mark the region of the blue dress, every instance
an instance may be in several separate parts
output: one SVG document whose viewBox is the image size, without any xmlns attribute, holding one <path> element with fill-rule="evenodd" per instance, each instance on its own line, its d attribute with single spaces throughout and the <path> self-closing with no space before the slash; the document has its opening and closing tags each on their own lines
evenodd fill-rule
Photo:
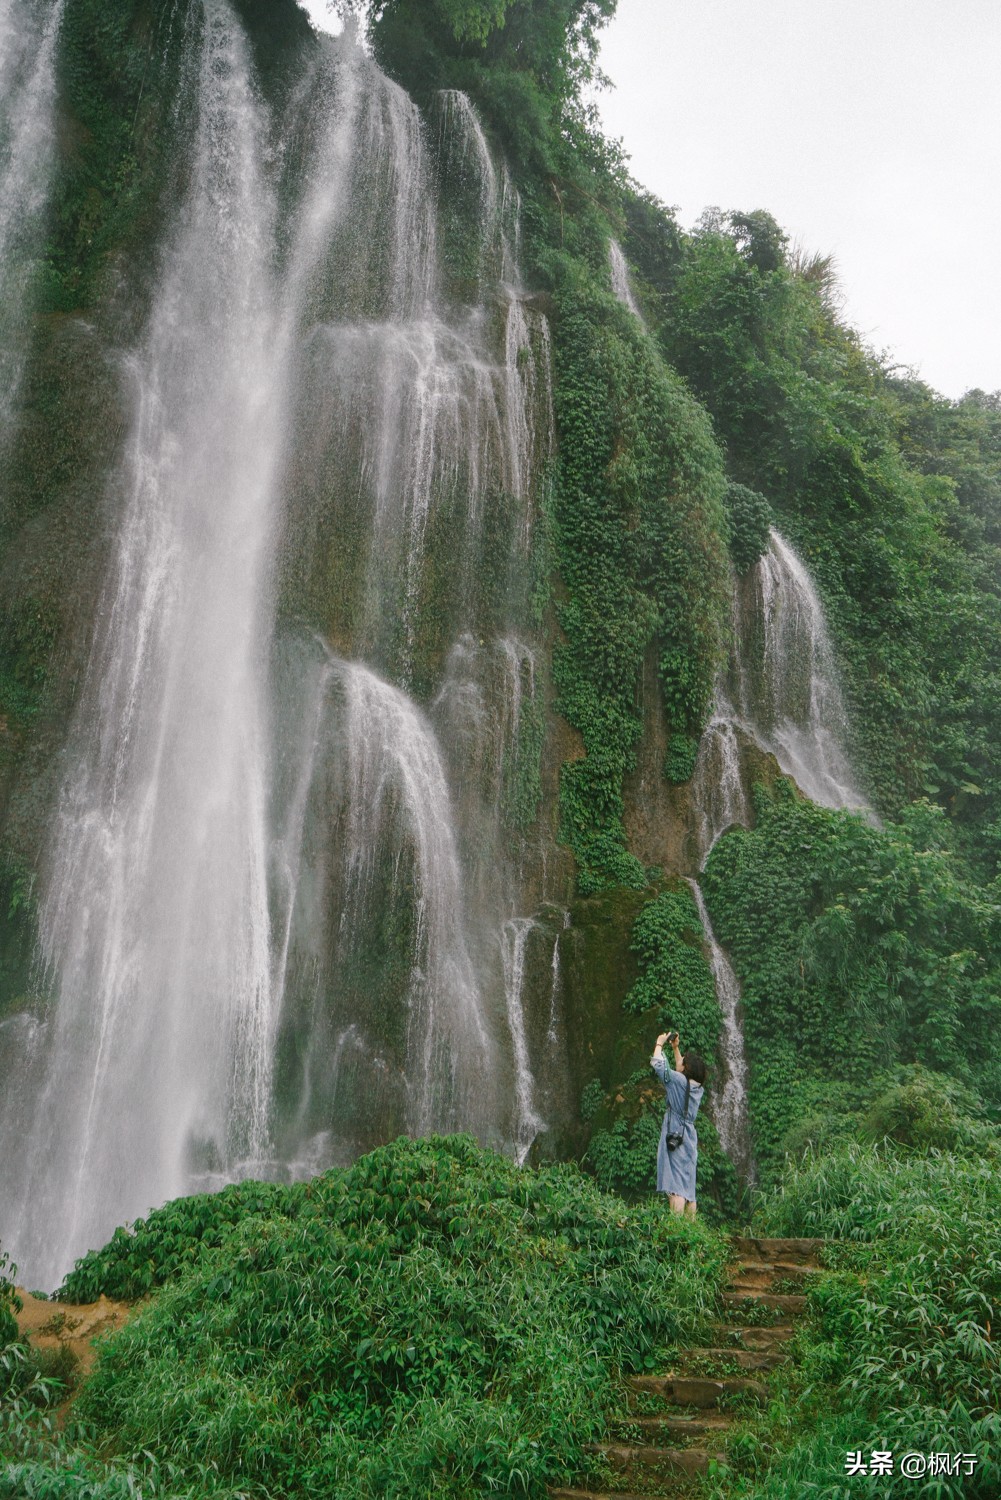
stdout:
<svg viewBox="0 0 1001 1500">
<path fill-rule="evenodd" d="M 664 1085 L 667 1105 L 659 1142 L 657 1160 L 657 1191 L 679 1196 L 691 1202 L 696 1201 L 696 1174 L 698 1143 L 694 1122 L 704 1094 L 703 1085 L 691 1082 L 686 1121 L 681 1125 L 688 1080 L 679 1071 L 669 1069 L 665 1057 L 653 1057 L 650 1065 Z M 673 1152 L 666 1149 L 666 1135 L 683 1131 L 683 1141 Z"/>
</svg>

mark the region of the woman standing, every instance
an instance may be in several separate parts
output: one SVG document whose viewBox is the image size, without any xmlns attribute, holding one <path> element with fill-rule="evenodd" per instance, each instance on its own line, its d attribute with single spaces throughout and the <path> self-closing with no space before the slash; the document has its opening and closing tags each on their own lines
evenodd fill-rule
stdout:
<svg viewBox="0 0 1001 1500">
<path fill-rule="evenodd" d="M 698 1143 L 694 1122 L 703 1097 L 706 1068 L 704 1061 L 697 1052 L 681 1054 L 678 1032 L 661 1034 L 656 1041 L 650 1065 L 664 1085 L 667 1105 L 658 1148 L 657 1165 L 657 1190 L 667 1193 L 671 1211 L 694 1217 L 696 1212 L 696 1179 Z M 674 1070 L 669 1070 L 662 1049 L 665 1042 L 670 1042 L 674 1056 Z M 672 1138 L 678 1139 L 672 1150 L 668 1142 Z"/>
</svg>

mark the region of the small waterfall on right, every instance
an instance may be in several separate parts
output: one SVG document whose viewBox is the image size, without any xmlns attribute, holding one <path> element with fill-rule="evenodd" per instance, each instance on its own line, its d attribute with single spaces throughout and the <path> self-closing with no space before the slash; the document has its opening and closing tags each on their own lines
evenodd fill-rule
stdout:
<svg viewBox="0 0 1001 1500">
<path fill-rule="evenodd" d="M 620 244 L 616 239 L 610 239 L 608 253 L 612 290 L 616 298 L 642 323 L 642 314 L 632 291 L 629 274 L 629 268 Z"/>
<path fill-rule="evenodd" d="M 750 807 L 742 767 L 741 742 L 774 756 L 782 772 L 792 778 L 806 797 L 826 807 L 869 810 L 851 769 L 846 748 L 847 715 L 835 658 L 819 597 L 807 569 L 790 545 L 772 528 L 769 547 L 753 569 L 734 584 L 731 659 L 717 681 L 713 712 L 702 737 L 690 790 L 696 863 L 700 870 L 714 844 L 728 827 L 750 824 Z"/>
<path fill-rule="evenodd" d="M 723 1022 L 720 1041 L 721 1086 L 713 1089 L 713 1115 L 722 1147 L 744 1181 L 752 1184 L 755 1177 L 747 1103 L 747 1064 L 740 1012 L 741 991 L 739 981 L 724 951 L 717 942 L 699 883 L 689 876 L 687 882 L 692 892 L 705 940 Z"/>
<path fill-rule="evenodd" d="M 806 567 L 790 545 L 772 528 L 769 548 L 738 591 L 736 606 L 737 653 L 733 668 L 737 719 L 763 749 L 774 754 L 782 770 L 793 778 L 807 798 L 827 807 L 864 809 L 867 802 L 855 783 L 846 752 L 847 716 L 834 654 L 819 598 Z"/>
<path fill-rule="evenodd" d="M 856 782 L 846 753 L 847 715 L 834 654 L 819 597 L 805 564 L 778 532 L 771 528 L 769 546 L 754 568 L 734 584 L 731 659 L 717 681 L 713 712 L 701 739 L 691 786 L 691 842 L 696 868 L 701 871 L 716 841 L 732 826 L 750 826 L 751 814 L 742 751 L 751 747 L 774 756 L 782 772 L 792 778 L 805 796 L 823 806 L 867 811 L 867 803 Z M 754 1178 L 746 1100 L 747 1067 L 741 1022 L 739 981 L 715 937 L 697 880 L 689 880 L 704 931 L 723 1021 L 721 1041 L 722 1088 L 714 1094 L 714 1115 L 724 1149 L 747 1182 Z"/>
</svg>

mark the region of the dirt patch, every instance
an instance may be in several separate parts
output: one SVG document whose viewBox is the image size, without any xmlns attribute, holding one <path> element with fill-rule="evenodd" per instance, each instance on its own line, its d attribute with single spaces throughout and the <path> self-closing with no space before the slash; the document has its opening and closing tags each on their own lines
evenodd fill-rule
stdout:
<svg viewBox="0 0 1001 1500">
<path fill-rule="evenodd" d="M 86 1375 L 96 1360 L 97 1352 L 92 1342 L 98 1335 L 122 1327 L 132 1311 L 132 1305 L 113 1301 L 103 1296 L 93 1304 L 77 1305 L 39 1299 L 18 1288 L 23 1310 L 16 1314 L 19 1330 L 34 1349 L 54 1353 L 67 1349 L 73 1356 L 80 1375 Z"/>
</svg>

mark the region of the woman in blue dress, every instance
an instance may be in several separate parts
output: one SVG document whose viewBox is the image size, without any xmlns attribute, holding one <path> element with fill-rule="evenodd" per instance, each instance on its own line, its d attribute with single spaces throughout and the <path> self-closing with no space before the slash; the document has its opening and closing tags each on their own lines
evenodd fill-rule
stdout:
<svg viewBox="0 0 1001 1500">
<path fill-rule="evenodd" d="M 703 1098 L 706 1067 L 701 1055 L 694 1052 L 681 1053 L 678 1032 L 658 1035 L 650 1065 L 664 1085 L 667 1104 L 657 1154 L 657 1191 L 667 1193 L 671 1211 L 696 1216 L 696 1179 L 698 1143 L 694 1122 Z M 674 1069 L 669 1069 L 662 1048 L 669 1041 L 674 1053 Z M 667 1148 L 667 1138 L 678 1133 L 683 1138 L 673 1151 Z"/>
</svg>

